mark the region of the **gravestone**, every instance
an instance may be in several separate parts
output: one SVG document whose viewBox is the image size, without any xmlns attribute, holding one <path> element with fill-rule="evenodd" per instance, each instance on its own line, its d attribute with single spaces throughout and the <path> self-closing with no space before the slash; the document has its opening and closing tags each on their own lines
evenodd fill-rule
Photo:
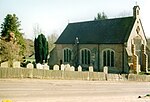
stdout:
<svg viewBox="0 0 150 102">
<path fill-rule="evenodd" d="M 49 66 L 46 64 L 44 64 L 43 67 L 44 68 L 42 69 L 49 70 Z"/>
<path fill-rule="evenodd" d="M 61 66 L 61 70 L 64 71 L 65 67 L 65 65 L 63 63 Z"/>
<path fill-rule="evenodd" d="M 71 65 L 67 64 L 65 66 L 65 71 L 70 71 L 70 66 Z"/>
<path fill-rule="evenodd" d="M 36 68 L 39 69 L 43 69 L 42 65 L 39 63 L 37 65 L 36 63 Z"/>
<path fill-rule="evenodd" d="M 54 65 L 53 68 L 53 70 L 59 70 L 59 65 Z"/>
<path fill-rule="evenodd" d="M 71 66 L 70 69 L 70 71 L 75 71 L 75 67 L 73 66 Z"/>
<path fill-rule="evenodd" d="M 106 65 L 103 70 L 104 73 L 107 74 L 108 74 L 108 67 Z"/>
<path fill-rule="evenodd" d="M 66 64 L 65 66 L 66 68 L 70 68 L 70 64 Z"/>
<path fill-rule="evenodd" d="M 89 72 L 93 72 L 93 66 L 89 66 Z"/>
<path fill-rule="evenodd" d="M 137 71 L 136 69 L 137 75 L 140 71 L 141 73 L 141 66 L 139 65 L 137 65 Z"/>
<path fill-rule="evenodd" d="M 81 72 L 82 70 L 82 68 L 79 64 L 78 69 L 78 71 Z"/>
<path fill-rule="evenodd" d="M 33 78 L 33 70 L 31 70 L 35 67 L 34 66 L 32 63 L 28 63 L 26 67 L 29 69 L 32 69 L 30 70 L 29 71 L 29 78 Z"/>
<path fill-rule="evenodd" d="M 14 63 L 13 61 L 13 68 L 20 68 L 20 62 L 19 61 L 15 61 Z"/>
<path fill-rule="evenodd" d="M 1 62 L 1 67 L 4 68 L 8 68 L 8 62 L 3 62 L 2 64 Z"/>
<path fill-rule="evenodd" d="M 34 67 L 32 63 L 28 63 L 27 66 L 28 69 L 33 69 Z"/>
</svg>

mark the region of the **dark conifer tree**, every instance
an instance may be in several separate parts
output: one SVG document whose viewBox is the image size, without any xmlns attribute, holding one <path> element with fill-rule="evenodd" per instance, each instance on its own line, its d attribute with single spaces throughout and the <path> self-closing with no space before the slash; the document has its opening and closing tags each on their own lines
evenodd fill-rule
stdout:
<svg viewBox="0 0 150 102">
<path fill-rule="evenodd" d="M 106 14 L 103 12 L 102 13 L 98 13 L 97 15 L 98 16 L 93 19 L 95 20 L 103 20 L 108 18 Z"/>
<path fill-rule="evenodd" d="M 45 63 L 47 62 L 48 50 L 48 43 L 44 35 L 42 34 L 40 34 L 37 39 L 35 37 L 34 45 L 35 51 L 35 55 L 36 63 L 42 63 L 40 64 Z"/>
</svg>

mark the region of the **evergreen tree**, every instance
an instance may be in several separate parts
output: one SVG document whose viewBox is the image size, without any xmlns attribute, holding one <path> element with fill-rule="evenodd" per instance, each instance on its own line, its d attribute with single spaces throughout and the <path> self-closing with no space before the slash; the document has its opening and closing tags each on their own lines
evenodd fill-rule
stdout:
<svg viewBox="0 0 150 102">
<path fill-rule="evenodd" d="M 47 62 L 48 50 L 48 43 L 44 35 L 42 34 L 38 35 L 38 38 L 35 38 L 34 43 L 35 55 L 36 63 L 41 63 L 41 64 L 45 62 L 46 63 Z"/>
<path fill-rule="evenodd" d="M 25 41 L 24 41 L 22 33 L 19 31 L 21 31 L 20 27 L 21 25 L 19 20 L 18 22 L 18 16 L 17 18 L 15 14 L 12 14 L 14 15 L 8 14 L 4 20 L 3 24 L 1 24 L 1 29 L 2 29 L 1 33 L 1 37 L 6 38 L 7 39 L 10 35 L 11 32 L 13 32 L 15 36 L 15 39 L 17 43 L 20 47 L 19 55 L 21 56 L 24 55 L 25 47 Z"/>
<path fill-rule="evenodd" d="M 108 18 L 106 14 L 103 12 L 102 13 L 98 13 L 97 15 L 98 16 L 93 19 L 95 20 L 103 20 Z"/>
<path fill-rule="evenodd" d="M 40 62 L 39 61 L 39 60 L 38 57 L 39 59 L 38 55 L 39 51 L 38 53 L 38 48 L 37 39 L 35 37 L 34 43 L 34 47 L 35 55 L 36 63 Z"/>
<path fill-rule="evenodd" d="M 12 32 L 16 34 L 20 33 L 19 30 L 20 32 L 19 26 L 20 28 L 20 21 L 19 23 L 18 19 L 15 14 L 11 15 L 12 14 L 8 14 L 6 17 L 5 19 L 4 17 L 4 21 L 2 25 L 1 23 L 1 30 L 2 28 L 1 35 L 3 37 L 7 37 L 8 36 L 10 32 Z"/>
<path fill-rule="evenodd" d="M 1 30 L 2 28 L 0 38 L 0 63 L 3 62 L 7 61 L 9 62 L 9 66 L 12 67 L 12 63 L 14 60 L 21 61 L 24 55 L 25 48 L 25 44 L 22 33 L 19 31 L 21 30 L 20 27 L 20 21 L 18 21 L 18 19 L 15 14 L 11 15 L 12 14 L 8 14 L 4 19 L 4 21 L 1 25 Z"/>
</svg>

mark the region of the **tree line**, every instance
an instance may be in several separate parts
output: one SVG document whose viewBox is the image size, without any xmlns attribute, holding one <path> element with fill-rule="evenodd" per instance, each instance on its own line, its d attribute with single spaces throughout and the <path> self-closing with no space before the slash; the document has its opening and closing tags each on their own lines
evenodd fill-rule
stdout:
<svg viewBox="0 0 150 102">
<path fill-rule="evenodd" d="M 25 57 L 26 45 L 25 38 L 23 38 L 23 33 L 21 31 L 21 21 L 19 21 L 18 17 L 14 14 L 7 14 L 5 18 L 4 17 L 4 21 L 1 25 L 0 40 L 0 63 L 7 61 L 9 62 L 9 67 L 12 67 L 12 62 L 15 61 L 20 61 L 22 62 Z M 54 46 L 54 42 L 57 38 L 58 37 L 53 34 L 50 36 L 48 38 L 50 42 L 50 43 L 49 43 L 44 35 L 45 34 L 39 33 L 37 39 L 35 36 L 34 43 L 34 51 L 36 63 L 45 63 L 47 62 L 47 58 L 49 50 L 49 49 L 51 50 Z M 50 48 L 48 48 L 48 43 L 49 45 L 50 44 Z"/>
<path fill-rule="evenodd" d="M 27 48 L 26 47 L 25 39 L 23 37 L 23 33 L 21 31 L 21 21 L 19 21 L 19 18 L 14 14 L 7 14 L 5 18 L 4 17 L 4 21 L 1 25 L 0 40 L 0 63 L 7 61 L 9 62 L 9 66 L 11 67 L 12 66 L 12 62 L 16 60 L 17 61 L 23 61 L 23 58 L 25 58 L 25 52 Z M 37 33 L 38 37 L 34 39 L 34 52 L 36 63 L 46 63 L 47 61 L 49 51 L 51 51 L 55 46 L 54 42 L 55 42 L 58 37 L 58 35 L 56 34 L 51 34 L 46 40 L 46 37 L 40 32 L 42 31 L 38 32 L 34 31 Z M 98 13 L 94 20 L 100 20 L 107 19 L 107 17 L 105 13 L 103 11 L 102 13 Z"/>
<path fill-rule="evenodd" d="M 13 15 L 9 14 L 8 14 L 4 19 L 3 25 L 2 23 L 1 26 L 2 31 L 1 29 L 0 44 L 0 58 L 1 56 L 0 62 L 8 61 L 10 66 L 12 66 L 12 61 L 17 60 L 21 60 L 24 55 L 24 52 L 26 48 L 23 36 L 23 33 L 21 33 L 20 22 L 14 13 Z"/>
</svg>

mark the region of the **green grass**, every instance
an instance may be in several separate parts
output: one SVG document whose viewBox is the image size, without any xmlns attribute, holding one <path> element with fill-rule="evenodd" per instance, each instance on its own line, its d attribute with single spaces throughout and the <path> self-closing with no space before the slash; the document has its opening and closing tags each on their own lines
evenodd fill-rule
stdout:
<svg viewBox="0 0 150 102">
<path fill-rule="evenodd" d="M 150 72 L 145 73 L 147 72 L 139 72 L 139 75 L 150 75 Z"/>
</svg>

